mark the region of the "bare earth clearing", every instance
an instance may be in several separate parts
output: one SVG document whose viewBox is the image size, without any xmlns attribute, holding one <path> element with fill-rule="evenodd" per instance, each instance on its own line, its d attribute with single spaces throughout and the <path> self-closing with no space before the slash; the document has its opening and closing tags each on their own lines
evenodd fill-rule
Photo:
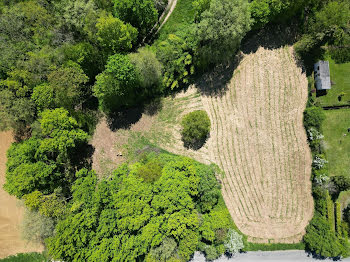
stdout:
<svg viewBox="0 0 350 262">
<path fill-rule="evenodd" d="M 164 98 L 163 107 L 156 115 L 151 117 L 143 114 L 139 121 L 128 129 L 119 129 L 113 134 L 110 130 L 103 133 L 103 120 L 98 127 L 94 136 L 106 137 L 105 142 L 93 143 L 97 152 L 101 152 L 100 145 L 106 145 L 104 152 L 112 152 L 108 161 L 113 161 L 113 155 L 132 137 L 144 137 L 160 147 L 177 154 L 186 155 L 204 163 L 215 163 L 225 172 L 225 176 L 219 176 L 223 186 L 222 190 L 225 201 L 234 221 L 242 233 L 246 234 L 251 242 L 292 243 L 300 241 L 307 225 L 313 214 L 313 201 L 311 193 L 311 154 L 307 141 L 302 119 L 307 97 L 307 79 L 294 60 L 291 47 L 268 50 L 261 47 L 254 53 L 244 56 L 237 67 L 228 77 L 228 84 L 222 75 L 209 74 L 204 76 L 197 86 L 200 91 L 194 86 L 172 98 Z M 197 151 L 185 149 L 181 140 L 179 123 L 183 115 L 197 109 L 203 109 L 207 111 L 212 123 L 210 136 L 205 145 Z M 215 94 L 206 91 L 216 90 Z M 112 144 L 113 139 L 120 141 Z"/>
<path fill-rule="evenodd" d="M 23 213 L 23 208 L 19 207 L 17 199 L 9 194 L 3 190 L 2 186 L 5 181 L 6 159 L 6 152 L 10 145 L 13 140 L 11 132 L 0 132 L 0 258 L 2 258 L 19 253 L 28 252 L 41 252 L 43 247 L 30 245 L 28 244 L 20 238 L 19 226 Z"/>
</svg>

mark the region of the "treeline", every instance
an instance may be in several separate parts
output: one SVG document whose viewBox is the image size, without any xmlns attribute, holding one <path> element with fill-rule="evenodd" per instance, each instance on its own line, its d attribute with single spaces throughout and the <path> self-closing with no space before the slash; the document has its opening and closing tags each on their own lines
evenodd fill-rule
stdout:
<svg viewBox="0 0 350 262">
<path fill-rule="evenodd" d="M 77 180 L 72 184 L 73 198 L 67 205 L 68 213 L 57 223 L 55 235 L 47 239 L 47 246 L 49 253 L 52 257 L 66 261 L 134 261 L 138 260 L 151 261 L 187 261 L 195 251 L 199 249 L 206 253 L 209 259 L 216 258 L 225 252 L 237 252 L 236 247 L 244 248 L 242 237 L 232 230 L 234 225 L 221 196 L 220 186 L 215 177 L 215 169 L 196 162 L 188 158 L 163 153 L 159 154 L 151 153 L 142 156 L 139 161 L 129 166 L 125 164 L 116 169 L 111 178 L 98 181 L 96 174 L 84 168 L 76 173 Z M 38 208 L 33 199 L 33 208 Z"/>
<path fill-rule="evenodd" d="M 340 203 L 336 201 L 341 191 L 350 189 L 350 179 L 344 176 L 330 177 L 324 149 L 322 130 L 322 123 L 325 119 L 325 115 L 321 107 L 316 106 L 310 95 L 307 108 L 304 113 L 304 124 L 307 132 L 309 144 L 311 149 L 313 158 L 312 167 L 312 189 L 314 200 L 314 204 L 315 208 L 313 217 L 306 229 L 306 233 L 304 237 L 305 246 L 307 250 L 320 257 L 336 257 L 340 258 L 349 256 L 350 246 L 348 241 L 349 227 L 348 223 L 342 220 L 342 211 L 340 208 Z M 313 85 L 312 81 L 308 84 Z"/>
<path fill-rule="evenodd" d="M 93 131 L 99 109 L 109 116 L 121 109 L 141 104 L 149 99 L 180 89 L 189 83 L 192 75 L 233 58 L 240 47 L 241 41 L 251 29 L 258 30 L 271 23 L 283 23 L 290 18 L 298 19 L 302 36 L 296 47 L 297 53 L 307 58 L 321 45 L 348 46 L 349 10 L 347 1 L 328 1 L 312 0 L 304 1 L 260 0 L 197 0 L 193 1 L 194 15 L 188 23 L 148 45 L 143 43 L 167 5 L 167 0 L 45 0 L 11 1 L 5 0 L 0 2 L 0 129 L 13 129 L 17 142 L 9 148 L 5 189 L 11 194 L 24 201 L 30 212 L 24 221 L 28 225 L 25 238 L 47 243 L 49 251 L 54 257 L 70 261 L 109 261 L 112 255 L 119 260 L 136 259 L 186 261 L 196 248 L 206 253 L 208 259 L 212 259 L 227 251 L 233 253 L 243 248 L 244 239 L 236 231 L 221 197 L 213 170 L 188 159 L 166 155 L 156 156 L 117 170 L 111 180 L 98 181 L 90 166 L 90 149 L 87 142 Z M 340 245 L 345 237 L 338 232 L 331 235 Z M 342 251 L 323 255 L 344 255 Z M 341 53 L 345 49 L 334 49 Z"/>
</svg>

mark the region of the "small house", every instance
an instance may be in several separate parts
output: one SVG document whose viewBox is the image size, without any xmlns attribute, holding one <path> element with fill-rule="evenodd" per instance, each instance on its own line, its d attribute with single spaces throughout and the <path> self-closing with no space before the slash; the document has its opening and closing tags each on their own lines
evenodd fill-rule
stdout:
<svg viewBox="0 0 350 262">
<path fill-rule="evenodd" d="M 329 66 L 329 62 L 327 61 L 318 61 L 318 62 L 314 64 L 314 74 L 316 89 L 319 90 L 326 90 L 331 89 L 330 72 Z"/>
</svg>

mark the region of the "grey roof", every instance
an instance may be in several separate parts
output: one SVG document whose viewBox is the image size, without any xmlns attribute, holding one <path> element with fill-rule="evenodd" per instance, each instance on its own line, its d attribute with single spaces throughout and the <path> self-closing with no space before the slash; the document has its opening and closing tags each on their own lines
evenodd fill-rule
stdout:
<svg viewBox="0 0 350 262">
<path fill-rule="evenodd" d="M 315 75 L 316 87 L 318 90 L 331 89 L 330 74 L 329 66 L 329 62 L 327 61 L 318 61 L 314 66 Z"/>
</svg>

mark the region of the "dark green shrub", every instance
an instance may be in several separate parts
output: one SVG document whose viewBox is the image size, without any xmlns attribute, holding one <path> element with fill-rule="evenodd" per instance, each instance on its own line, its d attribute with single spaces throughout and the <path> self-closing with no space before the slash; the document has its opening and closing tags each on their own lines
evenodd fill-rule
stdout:
<svg viewBox="0 0 350 262">
<path fill-rule="evenodd" d="M 199 149 L 204 143 L 209 134 L 211 125 L 210 120 L 206 112 L 202 110 L 196 110 L 184 116 L 181 122 L 182 128 L 181 134 L 185 147 L 190 147 L 195 149 Z"/>
<path fill-rule="evenodd" d="M 210 245 L 207 245 L 204 249 L 204 251 L 206 259 L 210 261 L 216 259 L 218 256 L 217 251 L 215 247 Z"/>
<path fill-rule="evenodd" d="M 313 106 L 305 109 L 304 114 L 304 124 L 307 129 L 311 128 L 312 127 L 316 128 L 318 130 L 322 129 L 321 128 L 322 123 L 325 118 L 325 115 L 322 108 L 314 106 Z"/>
<path fill-rule="evenodd" d="M 343 248 L 334 231 L 332 230 L 326 217 L 322 216 L 318 213 L 316 213 L 310 223 L 306 229 L 306 233 L 304 237 L 304 241 L 306 245 L 306 250 L 313 252 L 323 257 L 336 257 L 341 256 L 343 252 Z"/>
<path fill-rule="evenodd" d="M 345 191 L 350 189 L 350 177 L 342 175 L 340 176 L 336 176 L 332 177 L 332 181 L 333 181 L 337 189 L 338 193 L 342 192 L 340 191 Z"/>
</svg>

